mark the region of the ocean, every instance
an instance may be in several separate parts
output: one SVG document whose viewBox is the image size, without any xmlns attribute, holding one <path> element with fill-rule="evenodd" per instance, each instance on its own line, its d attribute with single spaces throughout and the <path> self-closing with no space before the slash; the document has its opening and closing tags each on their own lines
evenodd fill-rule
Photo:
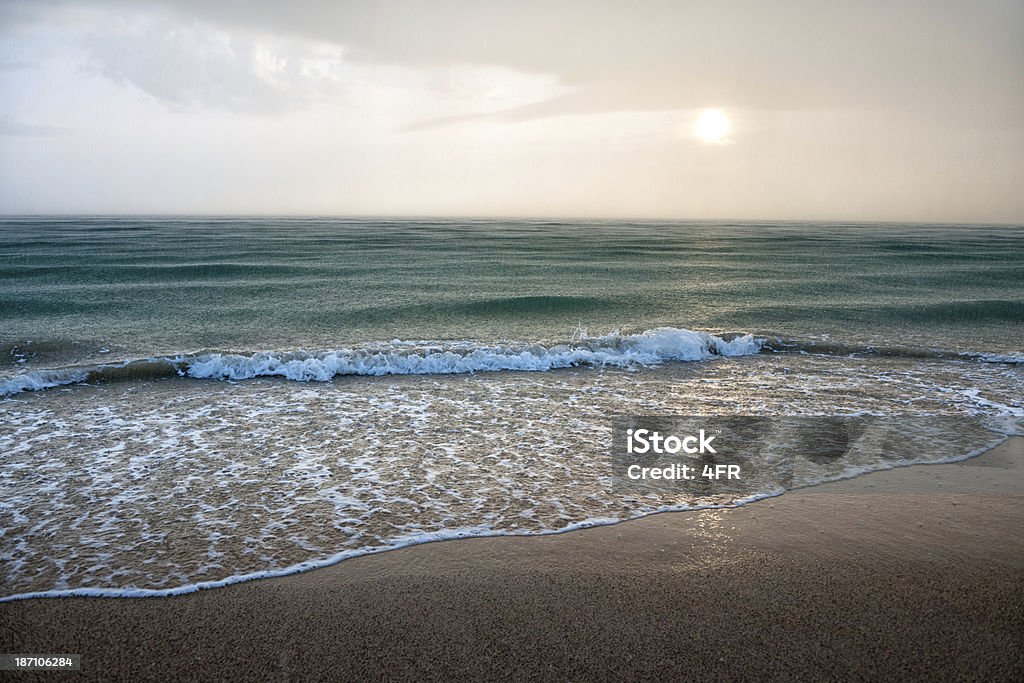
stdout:
<svg viewBox="0 0 1024 683">
<path fill-rule="evenodd" d="M 305 569 L 412 543 L 477 535 L 552 533 L 664 511 L 739 504 L 794 488 L 901 465 L 964 459 L 1019 431 L 1024 410 L 1024 228 L 1018 226 L 795 223 L 185 217 L 7 217 L 0 227 L 0 595 L 167 595 Z M 931 420 L 919 439 L 898 452 L 881 448 L 825 459 L 775 453 L 759 465 L 788 475 L 735 496 L 614 487 L 609 462 L 614 418 L 625 415 L 751 416 Z"/>
</svg>

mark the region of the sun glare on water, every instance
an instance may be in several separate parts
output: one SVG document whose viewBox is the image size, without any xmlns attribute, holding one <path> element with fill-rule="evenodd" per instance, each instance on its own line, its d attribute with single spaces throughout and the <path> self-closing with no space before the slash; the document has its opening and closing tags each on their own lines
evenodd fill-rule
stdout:
<svg viewBox="0 0 1024 683">
<path fill-rule="evenodd" d="M 706 109 L 699 116 L 693 126 L 694 134 L 702 141 L 707 144 L 713 144 L 726 142 L 731 126 L 729 119 L 724 112 L 718 109 Z"/>
</svg>

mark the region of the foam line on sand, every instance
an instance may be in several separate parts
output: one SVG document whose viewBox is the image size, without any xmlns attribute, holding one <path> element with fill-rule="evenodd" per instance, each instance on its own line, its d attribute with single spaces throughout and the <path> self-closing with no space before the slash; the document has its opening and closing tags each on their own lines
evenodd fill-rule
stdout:
<svg viewBox="0 0 1024 683">
<path fill-rule="evenodd" d="M 165 599 L 48 599 L 0 603 L 0 652 L 80 653 L 85 680 L 361 678 L 451 679 L 766 679 L 1024 680 L 1024 534 L 1024 438 L 1013 438 L 982 456 L 962 463 L 901 468 L 794 492 L 739 508 L 662 514 L 616 525 L 551 536 L 481 538 L 427 544 L 351 560 L 320 570 Z"/>
</svg>

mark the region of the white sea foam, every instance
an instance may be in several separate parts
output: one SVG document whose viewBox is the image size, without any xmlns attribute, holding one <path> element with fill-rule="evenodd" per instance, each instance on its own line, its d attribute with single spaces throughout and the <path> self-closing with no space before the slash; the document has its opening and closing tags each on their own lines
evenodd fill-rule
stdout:
<svg viewBox="0 0 1024 683">
<path fill-rule="evenodd" d="M 829 356 L 759 355 L 742 363 L 679 364 L 635 371 L 422 375 L 386 381 L 302 383 L 256 379 L 245 382 L 164 382 L 106 385 L 87 392 L 45 392 L 4 401 L 0 432 L 4 466 L 0 479 L 0 579 L 10 595 L 168 595 L 264 576 L 275 576 L 412 543 L 474 535 L 541 534 L 632 518 L 659 511 L 738 503 L 745 499 L 610 490 L 607 461 L 612 414 L 850 415 L 964 417 L 985 422 L 993 443 L 1014 432 L 1020 419 L 1020 367 L 898 359 L 854 360 Z M 927 447 L 939 438 L 974 439 L 940 422 L 943 435 L 915 434 L 920 444 L 909 456 L 895 455 L 881 432 L 857 456 L 792 463 L 785 449 L 765 454 L 763 465 L 790 488 L 913 462 L 936 462 L 969 455 L 964 449 Z M 758 485 L 753 497 L 777 494 L 779 485 Z"/>
<path fill-rule="evenodd" d="M 1024 354 L 1003 354 L 988 353 L 984 354 L 965 354 L 976 357 L 983 362 L 1009 364 L 1024 364 Z"/>
<path fill-rule="evenodd" d="M 219 579 L 184 583 L 169 588 L 119 587 L 85 587 L 32 591 L 0 596 L 0 603 L 24 599 L 66 597 L 138 598 L 168 597 L 189 594 L 259 579 L 281 577 L 330 566 L 345 560 L 425 543 L 479 537 L 538 536 L 558 534 L 601 526 L 606 526 L 661 513 L 720 509 L 741 506 L 787 493 L 782 487 L 770 490 L 731 500 L 727 503 L 685 503 L 647 507 L 610 516 L 593 517 L 559 527 L 520 531 L 497 529 L 486 523 L 428 532 L 412 531 L 398 535 L 382 545 L 350 549 L 329 555 L 316 557 L 287 566 L 231 575 Z M 801 487 L 856 477 L 867 473 L 924 463 L 945 464 L 965 461 L 989 450 L 1005 440 L 999 437 L 979 448 L 942 457 L 895 463 L 875 463 L 848 467 L 841 471 L 819 479 L 801 482 Z M 532 519 L 534 515 L 519 513 L 520 517 Z M 209 555 L 216 556 L 223 555 L 211 549 Z"/>
<path fill-rule="evenodd" d="M 56 369 L 29 372 L 0 382 L 0 397 L 19 393 L 25 391 L 35 391 L 58 386 L 80 383 L 87 381 L 89 374 L 89 369 Z"/>
<path fill-rule="evenodd" d="M 262 351 L 251 353 L 199 352 L 77 367 L 36 370 L 0 380 L 0 397 L 77 383 L 176 376 L 186 376 L 199 379 L 244 380 L 260 377 L 279 377 L 294 381 L 329 381 L 338 376 L 444 375 L 507 371 L 541 372 L 572 367 L 618 368 L 649 367 L 672 361 L 702 361 L 717 357 L 746 356 L 766 351 L 784 354 L 838 356 L 851 358 L 875 356 L 926 360 L 974 362 L 1015 366 L 1024 363 L 1024 356 L 947 350 L 907 346 L 878 347 L 834 342 L 758 338 L 748 334 L 725 338 L 707 333 L 665 326 L 636 334 L 615 333 L 589 338 L 584 331 L 565 343 L 511 342 L 490 344 L 472 341 L 428 341 L 394 340 L 320 352 L 296 351 Z"/>
<path fill-rule="evenodd" d="M 574 339 L 571 343 L 543 345 L 539 343 L 517 342 L 487 345 L 474 342 L 393 341 L 318 353 L 265 351 L 249 354 L 204 353 L 171 357 L 160 357 L 80 368 L 37 370 L 0 382 L 0 396 L 95 380 L 148 377 L 176 374 L 205 379 L 241 380 L 264 376 L 274 376 L 296 381 L 328 381 L 340 375 L 382 376 L 387 375 L 467 374 L 479 372 L 514 371 L 545 371 L 576 366 L 605 367 L 649 366 L 668 361 L 701 361 L 717 356 L 739 356 L 759 353 L 763 341 L 748 334 L 728 340 L 708 333 L 665 327 L 630 335 L 613 334 L 592 338 Z"/>
<path fill-rule="evenodd" d="M 710 334 L 675 328 L 659 328 L 634 335 L 609 335 L 568 344 L 549 346 L 538 344 L 514 344 L 486 346 L 429 344 L 402 348 L 395 343 L 387 350 L 348 349 L 313 355 L 290 355 L 264 352 L 249 356 L 216 354 L 197 358 L 189 363 L 185 372 L 191 377 L 240 380 L 263 376 L 278 376 L 297 381 L 328 381 L 338 375 L 366 375 L 455 374 L 501 371 L 541 371 L 578 366 L 615 366 L 652 365 L 667 361 L 700 361 L 716 356 L 738 356 L 758 353 L 762 342 L 748 335 L 729 341 Z"/>
<path fill-rule="evenodd" d="M 276 578 L 334 565 L 344 560 L 432 542 L 488 537 L 546 536 L 602 526 L 607 526 L 660 513 L 720 509 L 739 506 L 780 495 L 786 491 L 780 490 L 735 500 L 727 504 L 708 504 L 664 506 L 635 514 L 616 517 L 596 517 L 561 527 L 530 532 L 513 532 L 496 530 L 488 525 L 479 525 L 435 532 L 413 533 L 395 539 L 386 545 L 345 551 L 325 557 L 308 560 L 284 567 L 228 576 L 221 579 L 184 584 L 170 588 L 157 589 L 132 587 L 112 588 L 67 588 L 20 593 L 0 597 L 0 603 L 27 599 L 65 597 L 142 598 L 179 596 L 264 578 Z"/>
</svg>

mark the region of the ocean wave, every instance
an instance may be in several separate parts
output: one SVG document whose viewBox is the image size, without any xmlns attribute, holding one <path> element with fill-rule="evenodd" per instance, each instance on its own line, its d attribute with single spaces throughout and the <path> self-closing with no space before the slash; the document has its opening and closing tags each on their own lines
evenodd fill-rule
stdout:
<svg viewBox="0 0 1024 683">
<path fill-rule="evenodd" d="M 881 345 L 848 343 L 831 340 L 792 339 L 779 337 L 769 338 L 763 340 L 762 351 L 769 353 L 794 353 L 799 354 L 852 357 L 863 356 L 875 356 L 927 360 L 954 360 L 1009 364 L 1024 364 L 1024 353 L 996 353 L 948 350 L 908 345 Z"/>
<path fill-rule="evenodd" d="M 760 353 L 763 341 L 750 335 L 741 335 L 728 339 L 707 333 L 677 328 L 664 327 L 627 335 L 615 333 L 591 338 L 584 335 L 569 342 L 551 345 L 526 342 L 486 345 L 473 342 L 410 342 L 397 340 L 366 345 L 360 348 L 314 353 L 305 352 L 203 353 L 182 356 L 153 358 L 87 367 L 35 371 L 14 377 L 0 384 L 0 396 L 82 382 L 148 379 L 178 375 L 201 379 L 242 380 L 260 377 L 280 377 L 295 381 L 327 381 L 342 375 L 370 376 L 452 374 L 505 371 L 544 371 L 573 367 L 620 367 L 649 366 L 668 361 L 699 361 L 718 356 L 741 356 Z"/>
<path fill-rule="evenodd" d="M 220 352 L 206 351 L 87 366 L 35 370 L 0 381 L 0 397 L 78 383 L 127 381 L 182 376 L 200 379 L 245 380 L 260 377 L 280 377 L 294 381 L 329 381 L 338 376 L 441 375 L 507 371 L 539 372 L 572 367 L 648 367 L 671 361 L 699 361 L 722 356 L 743 356 L 761 353 L 814 355 L 848 357 L 888 357 L 921 360 L 978 362 L 1015 365 L 1024 364 L 1024 353 L 997 353 L 948 350 L 906 345 L 878 345 L 745 334 L 713 334 L 672 327 L 661 327 L 634 334 L 615 333 L 593 337 L 582 334 L 562 343 L 514 342 L 489 344 L 471 341 L 405 341 L 371 342 L 358 347 L 319 352 L 293 351 Z"/>
</svg>

